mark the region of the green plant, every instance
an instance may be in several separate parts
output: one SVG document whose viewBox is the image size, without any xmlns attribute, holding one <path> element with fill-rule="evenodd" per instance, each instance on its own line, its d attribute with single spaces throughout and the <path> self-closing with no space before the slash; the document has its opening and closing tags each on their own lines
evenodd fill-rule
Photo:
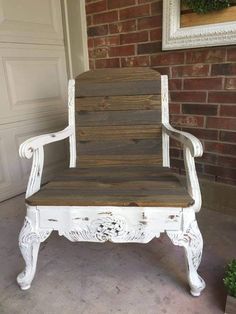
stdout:
<svg viewBox="0 0 236 314">
<path fill-rule="evenodd" d="M 228 294 L 234 297 L 236 297 L 236 260 L 234 259 L 227 265 L 225 274 L 225 278 L 223 279 L 225 287 L 227 288 Z"/>
<path fill-rule="evenodd" d="M 184 4 L 185 4 L 191 9 L 195 12 L 199 14 L 202 14 L 217 10 L 223 9 L 229 7 L 230 5 L 230 0 L 188 0 L 183 0 Z"/>
</svg>

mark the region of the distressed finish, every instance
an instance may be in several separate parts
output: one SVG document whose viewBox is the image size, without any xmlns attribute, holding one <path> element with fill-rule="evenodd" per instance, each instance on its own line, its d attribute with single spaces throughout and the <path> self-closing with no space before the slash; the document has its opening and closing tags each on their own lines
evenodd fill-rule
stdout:
<svg viewBox="0 0 236 314">
<path fill-rule="evenodd" d="M 19 245 L 26 264 L 25 270 L 18 276 L 17 281 L 22 289 L 28 289 L 33 279 L 36 267 L 39 244 L 50 235 L 51 231 L 56 230 L 71 241 L 83 241 L 102 242 L 109 241 L 121 243 L 126 242 L 146 243 L 166 232 L 173 244 L 184 247 L 185 255 L 187 261 L 188 278 L 191 294 L 198 297 L 205 286 L 203 279 L 198 275 L 197 270 L 201 260 L 203 243 L 202 237 L 197 224 L 195 213 L 201 209 L 201 196 L 195 167 L 194 158 L 202 155 L 202 145 L 193 135 L 173 129 L 169 124 L 168 101 L 168 83 L 167 76 L 162 76 L 151 70 L 145 69 L 145 75 L 151 83 L 158 80 L 156 93 L 150 94 L 150 87 L 145 95 L 134 95 L 134 101 L 126 95 L 116 94 L 118 86 L 122 86 L 122 80 L 118 78 L 123 75 L 121 69 L 111 71 L 115 78 L 109 90 L 109 95 L 102 95 L 94 89 L 91 95 L 87 98 L 76 99 L 76 110 L 75 105 L 74 88 L 75 82 L 71 79 L 68 90 L 69 126 L 61 132 L 36 137 L 23 143 L 20 148 L 20 156 L 28 158 L 34 157 L 26 197 L 27 213 L 23 227 L 19 237 Z M 43 166 L 43 149 L 44 145 L 61 140 L 69 137 L 70 145 L 70 168 L 40 190 L 40 185 Z M 183 143 L 187 180 L 187 193 L 169 169 L 169 136 Z M 151 124 L 139 125 L 136 120 L 133 126 L 132 122 L 124 125 L 125 119 L 120 106 L 125 110 L 151 110 L 157 110 L 156 126 L 153 119 Z M 75 116 L 86 111 L 92 113 L 97 112 L 102 113 L 109 108 L 106 118 L 101 120 L 99 131 L 89 123 L 96 121 L 92 116 L 87 116 L 84 123 L 80 118 L 75 120 Z M 75 150 L 86 152 L 85 159 L 89 156 L 97 156 L 94 160 L 92 157 L 85 168 L 82 160 Z M 131 84 L 135 90 L 137 81 L 141 80 L 142 69 L 136 69 L 137 76 Z M 155 141 L 162 158 L 152 154 L 153 141 Z M 132 146 L 128 141 L 135 138 L 141 140 L 141 144 Z M 111 151 L 115 149 L 116 153 L 109 153 L 105 144 L 100 144 L 103 140 L 111 146 Z M 77 88 L 79 92 L 88 91 L 86 79 L 81 89 Z M 127 68 L 123 74 L 133 79 L 135 75 L 128 75 Z M 86 147 L 81 148 L 80 144 L 81 138 L 85 143 Z M 115 121 L 123 122 L 121 125 L 111 125 Z M 148 150 L 140 155 L 136 155 L 143 150 Z M 113 122 L 106 125 L 111 117 Z M 77 121 L 82 121 L 81 129 Z M 161 99 L 161 111 L 158 103 Z M 141 165 L 137 166 L 137 157 Z M 99 72 L 98 77 L 104 82 Z M 112 146 L 117 140 L 119 144 Z M 92 71 L 92 77 L 97 75 Z M 111 80 L 109 71 L 107 77 Z M 90 74 L 83 74 L 83 78 Z M 96 155 L 97 149 L 100 155 Z M 148 154 L 151 161 L 147 159 Z"/>
</svg>

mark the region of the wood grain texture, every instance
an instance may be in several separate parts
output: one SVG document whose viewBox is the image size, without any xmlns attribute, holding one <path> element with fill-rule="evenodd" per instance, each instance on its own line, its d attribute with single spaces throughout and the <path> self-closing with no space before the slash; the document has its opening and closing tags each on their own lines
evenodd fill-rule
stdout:
<svg viewBox="0 0 236 314">
<path fill-rule="evenodd" d="M 95 126 L 118 125 L 146 125 L 150 124 L 159 123 L 161 119 L 161 110 L 133 110 L 131 111 L 113 111 L 91 112 L 86 112 L 84 111 L 77 115 L 76 119 L 78 126 Z"/>
<path fill-rule="evenodd" d="M 161 124 L 151 124 L 149 125 L 136 125 L 128 126 L 130 125 L 124 126 L 110 126 L 92 127 L 94 126 L 86 127 L 81 127 L 77 124 L 77 137 L 78 141 L 105 140 L 103 141 L 109 140 L 132 139 L 130 140 L 141 139 L 156 139 L 161 136 L 162 132 Z"/>
<path fill-rule="evenodd" d="M 92 169 L 87 168 L 85 169 L 76 168 L 67 170 L 45 186 L 37 193 L 27 199 L 27 203 L 31 205 L 47 205 L 70 206 L 104 206 L 108 205 L 113 206 L 159 206 L 168 207 L 172 206 L 179 207 L 185 207 L 191 204 L 192 200 L 185 189 L 171 172 L 168 168 L 164 168 L 156 166 L 136 167 L 112 167 Z"/>
<path fill-rule="evenodd" d="M 92 97 L 76 98 L 76 111 L 87 111 L 91 112 L 98 111 L 105 111 L 109 110 L 113 111 L 120 110 L 151 110 L 160 109 L 161 103 L 160 95 L 133 95 L 131 96 L 112 96 L 96 97 Z"/>
<path fill-rule="evenodd" d="M 154 70 L 147 68 L 117 68 L 115 69 L 101 69 L 91 70 L 80 75 L 76 79 L 76 97 L 82 97 L 89 96 L 93 97 L 98 96 L 139 95 L 156 94 L 160 94 L 161 90 L 160 74 Z"/>
<path fill-rule="evenodd" d="M 161 98 L 159 94 L 149 94 L 150 89 L 145 89 L 144 95 L 140 95 L 137 91 L 132 95 L 126 95 L 127 83 L 132 82 L 136 87 L 140 88 L 139 83 L 148 82 L 149 85 L 160 80 L 160 75 L 155 71 L 145 68 L 139 68 L 129 69 L 125 68 L 123 69 L 106 69 L 91 71 L 84 73 L 78 77 L 78 81 L 87 85 L 93 90 L 93 84 L 99 84 L 102 91 L 101 95 L 93 94 L 87 97 L 82 97 L 76 98 L 76 127 L 77 149 L 77 166 L 82 167 L 103 167 L 113 165 L 117 166 L 126 165 L 152 165 L 162 164 L 162 146 L 161 107 Z M 110 91 L 115 87 L 110 85 L 111 83 L 119 84 L 119 88 L 122 94 L 117 96 L 112 92 L 111 96 L 108 95 L 104 88 Z"/>
</svg>

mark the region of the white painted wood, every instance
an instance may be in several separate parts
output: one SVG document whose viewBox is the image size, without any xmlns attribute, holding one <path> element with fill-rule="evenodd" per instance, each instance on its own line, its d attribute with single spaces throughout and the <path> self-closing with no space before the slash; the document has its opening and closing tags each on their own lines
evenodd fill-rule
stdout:
<svg viewBox="0 0 236 314">
<path fill-rule="evenodd" d="M 161 96 L 162 116 L 162 123 L 169 123 L 169 106 L 168 83 L 168 79 L 167 75 L 162 75 L 161 78 Z M 163 157 L 162 155 L 163 165 L 165 167 L 170 167 L 170 155 L 169 150 L 170 152 L 169 145 L 169 136 L 166 132 L 162 132 L 162 151 Z"/>
<path fill-rule="evenodd" d="M 164 0 L 163 3 L 163 23 L 162 46 L 162 50 L 171 50 L 200 47 L 213 46 L 231 45 L 236 44 L 236 21 L 230 22 L 212 24 L 199 26 L 189 27 L 180 28 L 180 0 Z"/>
<path fill-rule="evenodd" d="M 18 283 L 22 289 L 28 289 L 34 277 L 36 266 L 39 244 L 47 238 L 53 230 L 57 230 L 59 234 L 67 238 L 71 241 L 103 242 L 108 241 L 119 243 L 129 242 L 146 243 L 159 236 L 161 232 L 166 232 L 174 245 L 184 246 L 187 263 L 188 277 L 191 294 L 198 297 L 205 286 L 204 280 L 198 275 L 197 270 L 201 260 L 203 244 L 203 240 L 196 221 L 195 212 L 199 210 L 201 205 L 200 197 L 201 197 L 195 169 L 194 158 L 202 154 L 202 146 L 196 138 L 187 133 L 176 130 L 169 125 L 168 112 L 168 95 L 167 76 L 162 76 L 162 98 L 163 114 L 162 118 L 163 132 L 167 134 L 165 141 L 170 135 L 184 144 L 185 161 L 188 183 L 188 191 L 195 201 L 193 205 L 187 208 L 175 207 L 157 207 L 81 206 L 28 206 L 26 218 L 19 237 L 19 245 L 27 267 L 17 278 Z M 30 196 L 40 189 L 41 172 L 43 167 L 43 149 L 44 145 L 70 137 L 70 167 L 75 167 L 75 161 L 74 92 L 75 80 L 70 80 L 68 90 L 69 126 L 61 132 L 39 136 L 24 142 L 19 149 L 21 157 L 31 158 L 33 155 L 33 164 L 26 196 Z M 169 146 L 166 150 L 166 162 L 168 165 L 169 152 Z"/>
</svg>

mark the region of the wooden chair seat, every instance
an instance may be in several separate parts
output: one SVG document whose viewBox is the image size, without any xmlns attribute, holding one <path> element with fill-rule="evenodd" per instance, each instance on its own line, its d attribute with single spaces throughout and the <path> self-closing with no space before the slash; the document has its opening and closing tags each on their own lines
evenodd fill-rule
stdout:
<svg viewBox="0 0 236 314">
<path fill-rule="evenodd" d="M 28 204 L 34 206 L 40 205 L 72 206 L 144 206 L 179 207 L 187 207 L 194 203 L 185 188 L 181 184 L 176 176 L 172 174 L 170 169 L 166 167 L 154 166 L 149 166 L 121 167 L 117 167 L 83 168 L 71 168 L 66 170 L 46 185 L 38 192 L 27 199 Z"/>
</svg>

